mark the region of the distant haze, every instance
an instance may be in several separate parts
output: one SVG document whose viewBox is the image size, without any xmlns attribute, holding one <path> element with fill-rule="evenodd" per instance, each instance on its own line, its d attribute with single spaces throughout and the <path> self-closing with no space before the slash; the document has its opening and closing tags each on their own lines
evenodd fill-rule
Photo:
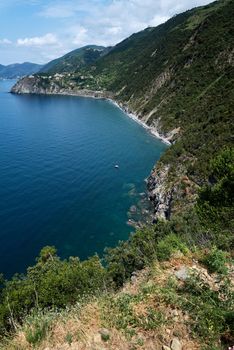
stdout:
<svg viewBox="0 0 234 350">
<path fill-rule="evenodd" d="M 0 78 L 7 79 L 12 79 L 35 73 L 37 73 L 42 67 L 42 65 L 40 65 L 28 62 L 23 62 L 25 63 L 19 64 L 18 63 L 5 66 L 4 65 L 0 65 Z"/>
</svg>

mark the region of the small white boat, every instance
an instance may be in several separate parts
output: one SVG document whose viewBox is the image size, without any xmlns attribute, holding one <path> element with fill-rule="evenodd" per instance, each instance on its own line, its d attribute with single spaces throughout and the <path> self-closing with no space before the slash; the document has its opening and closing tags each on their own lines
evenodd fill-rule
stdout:
<svg viewBox="0 0 234 350">
<path fill-rule="evenodd" d="M 117 170 L 119 167 L 119 165 L 116 164 L 115 167 Z"/>
</svg>

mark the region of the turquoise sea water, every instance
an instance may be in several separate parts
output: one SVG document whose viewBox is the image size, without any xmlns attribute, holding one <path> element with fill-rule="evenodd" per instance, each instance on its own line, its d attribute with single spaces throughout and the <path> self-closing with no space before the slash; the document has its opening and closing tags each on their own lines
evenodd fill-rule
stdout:
<svg viewBox="0 0 234 350">
<path fill-rule="evenodd" d="M 0 248 L 0 271 L 9 276 L 14 273 L 24 271 L 27 266 L 33 263 L 41 248 L 46 245 L 55 245 L 60 256 L 78 255 L 82 259 L 97 252 L 101 255 L 105 246 L 113 246 L 121 239 L 127 239 L 129 234 L 133 229 L 126 224 L 128 218 L 127 213 L 130 206 L 135 204 L 140 200 L 137 194 L 145 190 L 144 180 L 149 174 L 152 167 L 166 147 L 163 143 L 150 135 L 146 130 L 126 116 L 123 112 L 108 101 L 65 96 L 20 96 L 8 94 L 13 81 L 0 81 Z M 119 169 L 114 168 L 115 164 L 119 164 Z"/>
</svg>

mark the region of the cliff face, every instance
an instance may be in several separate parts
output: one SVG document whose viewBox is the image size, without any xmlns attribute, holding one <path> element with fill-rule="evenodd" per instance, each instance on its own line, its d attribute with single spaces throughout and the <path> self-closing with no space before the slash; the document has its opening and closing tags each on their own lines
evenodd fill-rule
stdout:
<svg viewBox="0 0 234 350">
<path fill-rule="evenodd" d="M 171 214 L 171 205 L 173 198 L 173 193 L 175 188 L 168 186 L 167 181 L 168 183 L 168 174 L 170 165 L 162 165 L 164 166 L 154 168 L 151 173 L 147 181 L 147 186 L 149 193 L 149 199 L 153 202 L 155 210 L 155 220 L 160 219 L 169 219 Z"/>
<path fill-rule="evenodd" d="M 50 92 L 40 83 L 42 82 L 40 78 L 36 78 L 35 76 L 29 76 L 20 80 L 13 86 L 11 91 L 12 93 L 21 94 L 44 94 Z M 54 89 L 52 88 L 54 87 L 50 87 L 50 90 Z"/>
<path fill-rule="evenodd" d="M 90 66 L 84 66 L 78 71 L 72 71 L 68 73 L 49 75 L 37 75 L 25 78 L 17 83 L 11 91 L 17 93 L 69 94 L 83 96 L 106 97 L 114 99 L 129 113 L 133 113 L 157 134 L 165 138 L 173 144 L 166 152 L 157 166 L 151 173 L 148 183 L 151 198 L 155 206 L 155 218 L 161 217 L 168 218 L 177 210 L 186 210 L 187 205 L 194 204 L 197 188 L 208 180 L 208 169 L 211 158 L 225 146 L 230 145 L 233 132 L 232 114 L 234 97 L 233 85 L 234 81 L 234 39 L 232 14 L 234 9 L 234 1 L 222 0 L 206 6 L 191 10 L 174 17 L 167 22 L 155 28 L 149 28 L 128 38 L 114 47 Z M 183 205 L 179 205 L 180 199 Z"/>
</svg>

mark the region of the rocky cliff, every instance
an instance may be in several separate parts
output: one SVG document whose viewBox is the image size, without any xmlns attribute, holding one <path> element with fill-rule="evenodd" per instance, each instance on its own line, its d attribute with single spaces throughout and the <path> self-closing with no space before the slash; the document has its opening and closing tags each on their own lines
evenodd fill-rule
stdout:
<svg viewBox="0 0 234 350">
<path fill-rule="evenodd" d="M 95 91 L 87 89 L 82 89 L 76 88 L 73 84 L 69 85 L 64 83 L 62 78 L 66 77 L 66 75 L 62 75 L 56 74 L 58 75 L 53 76 L 33 75 L 25 77 L 18 81 L 12 88 L 11 92 L 17 94 L 31 94 L 54 95 L 66 95 L 83 96 L 99 98 L 111 98 L 113 94 L 109 92 L 99 91 Z"/>
</svg>

